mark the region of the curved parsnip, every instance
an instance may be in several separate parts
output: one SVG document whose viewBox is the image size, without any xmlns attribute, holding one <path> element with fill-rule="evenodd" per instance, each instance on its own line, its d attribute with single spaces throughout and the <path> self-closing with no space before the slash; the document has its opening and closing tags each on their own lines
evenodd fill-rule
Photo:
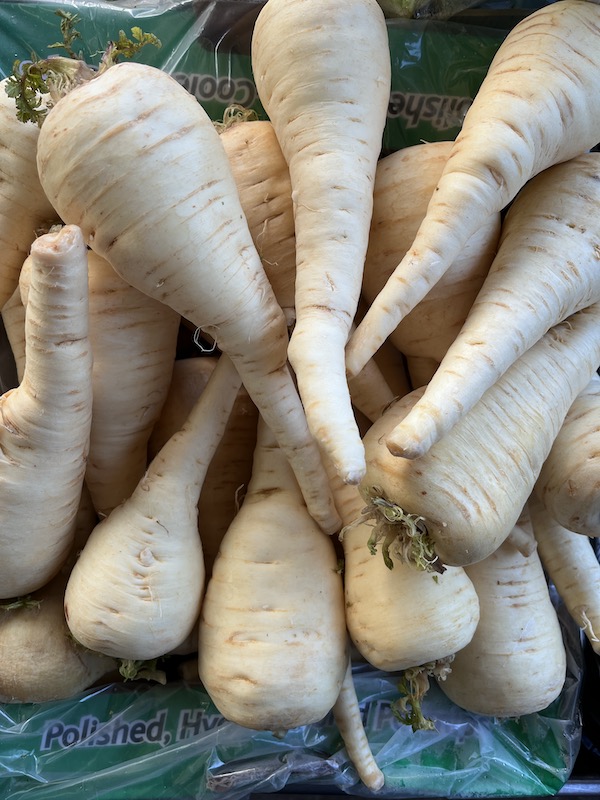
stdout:
<svg viewBox="0 0 600 800">
<path fill-rule="evenodd" d="M 0 400 L 0 484 L 0 598 L 9 598 L 29 593 L 43 586 L 58 572 L 73 543 L 76 516 L 84 478 L 92 415 L 92 357 L 88 327 L 88 285 L 86 248 L 80 229 L 68 225 L 59 232 L 41 236 L 31 245 L 32 275 L 25 325 L 26 362 L 22 381 L 19 386 L 6 392 Z"/>
<path fill-rule="evenodd" d="M 334 720 L 343 741 L 350 760 L 354 766 L 361 781 L 372 791 L 377 791 L 382 788 L 385 782 L 385 777 L 374 757 L 365 731 L 353 678 L 351 660 L 348 659 L 347 668 L 338 697 L 332 709 Z"/>
<path fill-rule="evenodd" d="M 399 261 L 409 248 L 427 209 L 427 205 L 449 156 L 453 143 L 448 141 L 425 143 L 402 149 L 383 158 L 378 163 L 375 182 L 373 215 L 361 292 L 369 305 L 373 302 Z M 500 213 L 490 215 L 466 243 L 443 277 L 399 324 L 390 335 L 390 342 L 411 361 L 428 359 L 432 374 L 458 333 L 486 276 L 496 251 L 500 230 Z M 420 372 L 418 382 L 412 381 L 415 387 L 427 382 L 425 373 Z"/>
<path fill-rule="evenodd" d="M 264 120 L 252 120 L 233 123 L 221 131 L 220 136 L 229 160 L 252 236 L 277 299 L 286 314 L 289 326 L 293 327 L 295 320 L 296 243 L 291 181 L 287 165 L 271 122 Z M 395 394 L 387 384 L 373 358 L 349 384 L 351 402 L 369 419 L 376 418 L 384 406 L 391 402 Z"/>
<path fill-rule="evenodd" d="M 181 430 L 171 437 L 154 459 L 132 495 L 94 528 L 69 576 L 64 601 L 67 623 L 75 639 L 88 648 L 116 658 L 139 660 L 153 659 L 173 650 L 186 640 L 196 623 L 203 595 L 205 570 L 198 528 L 197 502 L 208 465 L 221 438 L 232 406 L 240 386 L 239 375 L 228 358 L 222 355 L 210 381 Z"/>
<path fill-rule="evenodd" d="M 388 280 L 349 342 L 347 349 L 348 374 L 355 374 L 406 316 L 429 291 L 455 259 L 469 238 L 487 219 L 489 215 L 505 208 L 529 179 L 551 166 L 584 153 L 597 144 L 600 125 L 600 105 L 597 101 L 597 88 L 600 77 L 600 20 L 596 3 L 585 0 L 558 0 L 535 10 L 512 28 L 498 49 L 467 114 L 413 243 Z"/>
<path fill-rule="evenodd" d="M 534 534 L 537 542 L 538 552 L 546 572 L 564 603 L 570 615 L 586 636 L 595 652 L 600 654 L 600 565 L 588 538 L 565 528 L 553 518 L 534 491 L 528 502 Z"/>
<path fill-rule="evenodd" d="M 547 169 L 529 181 L 514 200 L 504 220 L 497 254 L 461 329 L 449 348 L 423 396 L 399 426 L 388 437 L 388 445 L 394 454 L 412 458 L 420 455 L 449 431 L 506 369 L 551 327 L 582 308 L 600 300 L 600 271 L 598 267 L 600 240 L 600 221 L 596 212 L 600 199 L 600 152 L 591 152 Z"/>
<path fill-rule="evenodd" d="M 36 150 L 39 133 L 39 127 L 33 123 L 23 124 L 17 120 L 15 100 L 6 94 L 7 78 L 0 82 L 0 308 L 7 302 L 17 287 L 20 270 L 35 238 L 37 229 L 57 220 L 57 214 L 42 190 L 36 166 Z"/>
<path fill-rule="evenodd" d="M 349 0 L 342 5 L 336 0 L 269 0 L 261 9 L 253 29 L 251 52 L 252 67 L 259 98 L 273 125 L 289 170 L 294 208 L 296 247 L 295 323 L 288 350 L 311 431 L 345 481 L 356 484 L 365 473 L 364 452 L 352 410 L 345 369 L 344 350 L 358 304 L 372 209 L 373 186 L 389 101 L 391 74 L 388 36 L 383 13 L 376 0 Z"/>
<path fill-rule="evenodd" d="M 229 161 L 252 237 L 278 302 L 284 311 L 289 327 L 293 325 L 295 318 L 295 286 L 296 264 L 295 233 L 291 185 L 288 168 L 271 122 L 267 120 L 248 120 L 233 124 L 221 131 L 220 137 Z"/>
<path fill-rule="evenodd" d="M 555 520 L 568 530 L 588 536 L 600 537 L 600 375 L 594 374 L 589 383 L 575 399 L 545 461 L 536 484 L 535 491 Z"/>
<path fill-rule="evenodd" d="M 288 334 L 285 317 L 274 296 L 247 225 L 225 151 L 212 121 L 197 100 L 170 76 L 157 68 L 135 63 L 117 63 L 60 98 L 43 121 L 38 142 L 37 160 L 41 183 L 63 220 L 80 225 L 89 244 L 131 285 L 164 303 L 215 339 L 219 348 L 233 360 L 249 393 L 271 427 L 291 463 L 312 514 L 326 532 L 336 531 L 339 523 L 327 485 L 318 447 L 308 428 L 306 418 L 287 363 Z"/>
<path fill-rule="evenodd" d="M 433 561 L 436 555 L 446 565 L 464 566 L 481 560 L 495 550 L 509 534 L 534 486 L 545 459 L 575 397 L 588 382 L 600 361 L 600 303 L 578 312 L 563 323 L 554 327 L 508 369 L 446 436 L 421 457 L 414 459 L 397 458 L 390 453 L 385 443 L 388 433 L 401 421 L 423 392 L 423 388 L 413 391 L 390 407 L 371 427 L 364 437 L 368 469 L 360 490 L 382 524 L 380 535 L 392 546 L 403 550 L 407 542 L 417 544 L 416 553 Z"/>
<path fill-rule="evenodd" d="M 180 318 L 172 309 L 126 283 L 107 261 L 92 251 L 88 251 L 89 315 L 89 331 L 93 357 L 93 409 L 89 451 L 86 472 L 86 482 L 96 509 L 101 516 L 106 516 L 132 493 L 146 470 L 148 439 L 167 395 L 176 349 Z M 30 256 L 24 263 L 20 278 L 21 297 L 26 303 Z"/>
<path fill-rule="evenodd" d="M 90 250 L 88 255 L 90 292 L 90 334 L 94 356 L 93 379 L 94 396 L 89 458 L 86 471 L 86 481 L 98 513 L 104 516 L 131 495 L 146 470 L 148 441 L 154 424 L 157 420 L 168 392 L 176 350 L 180 316 L 168 306 L 152 298 L 125 282 L 105 259 Z"/>
<path fill-rule="evenodd" d="M 251 729 L 283 731 L 320 720 L 332 709 L 338 697 L 346 671 L 348 655 L 342 584 L 333 543 L 318 527 L 307 512 L 294 477 L 268 426 L 260 418 L 252 477 L 242 507 L 223 538 L 201 610 L 198 641 L 198 666 L 200 679 L 218 709 L 226 719 Z"/>
<path fill-rule="evenodd" d="M 499 717 L 514 717 L 541 712 L 560 695 L 566 676 L 566 653 L 559 621 L 551 599 L 542 564 L 535 548 L 526 557 L 514 546 L 509 537 L 496 551 L 480 562 L 465 568 L 479 595 L 481 613 L 480 620 L 471 642 L 454 657 L 449 674 L 438 685 L 453 703 L 473 713 Z"/>
<path fill-rule="evenodd" d="M 202 543 L 206 575 L 209 576 L 222 539 L 238 511 L 251 476 L 253 455 L 256 442 L 257 410 L 242 385 L 234 403 L 222 438 L 208 467 L 200 494 L 198 506 L 200 535 Z M 149 443 L 149 457 L 153 459 L 164 444 L 182 425 L 207 384 L 218 361 L 218 357 L 204 356 L 179 359 L 175 361 L 169 391 L 159 419 L 154 427 Z"/>
</svg>

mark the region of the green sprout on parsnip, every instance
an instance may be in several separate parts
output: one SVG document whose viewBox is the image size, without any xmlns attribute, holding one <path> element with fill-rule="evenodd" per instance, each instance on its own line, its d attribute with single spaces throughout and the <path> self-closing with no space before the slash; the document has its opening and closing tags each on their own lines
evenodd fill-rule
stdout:
<svg viewBox="0 0 600 800">
<path fill-rule="evenodd" d="M 145 660 L 125 659 L 121 659 L 119 666 L 119 673 L 126 681 L 133 680 L 146 680 L 164 685 L 166 682 L 166 673 L 157 667 L 157 659 Z"/>
<path fill-rule="evenodd" d="M 81 33 L 74 27 L 80 20 L 79 16 L 70 12 L 62 10 L 58 10 L 54 13 L 61 19 L 60 25 L 60 29 L 62 36 L 62 40 L 49 45 L 49 49 L 64 49 L 69 57 L 76 60 L 82 60 L 83 56 L 81 50 L 78 54 L 73 48 L 73 45 L 76 40 L 81 38 Z"/>
<path fill-rule="evenodd" d="M 389 569 L 393 569 L 393 555 L 402 562 L 411 563 L 421 570 L 442 574 L 446 569 L 435 552 L 434 543 L 428 531 L 425 519 L 420 516 L 406 512 L 397 504 L 385 498 L 380 487 L 371 487 L 367 494 L 368 505 L 362 512 L 361 520 L 374 520 L 373 531 L 367 543 L 371 554 L 375 555 L 379 545 L 384 562 Z"/>
<path fill-rule="evenodd" d="M 5 90 L 8 96 L 15 100 L 17 118 L 23 122 L 31 122 L 40 125 L 54 103 L 74 87 L 93 78 L 115 64 L 121 58 L 133 58 L 144 47 L 149 44 L 160 48 L 161 42 L 154 34 L 144 33 L 140 27 L 134 26 L 131 30 L 131 38 L 127 37 L 124 31 L 120 31 L 117 39 L 109 42 L 100 55 L 100 60 L 97 68 L 90 66 L 84 61 L 82 52 L 77 53 L 74 48 L 75 41 L 82 36 L 76 27 L 81 17 L 66 11 L 56 11 L 61 20 L 60 25 L 62 40 L 49 45 L 50 49 L 65 49 L 66 56 L 49 56 L 45 58 L 38 58 L 34 53 L 29 61 L 17 60 L 13 63 L 12 73 L 5 83 Z"/>
<path fill-rule="evenodd" d="M 0 610 L 5 611 L 11 611 L 24 608 L 39 608 L 41 604 L 42 600 L 31 597 L 31 595 L 28 595 L 16 598 L 0 603 Z"/>
<path fill-rule="evenodd" d="M 401 724 L 412 727 L 413 732 L 420 730 L 435 730 L 435 723 L 424 715 L 422 707 L 422 701 L 430 686 L 430 677 L 434 677 L 439 680 L 444 680 L 451 670 L 451 666 L 454 656 L 452 655 L 447 657 L 430 662 L 417 667 L 407 669 L 403 671 L 398 684 L 398 689 L 401 696 L 392 703 L 391 709 L 394 716 Z"/>
</svg>

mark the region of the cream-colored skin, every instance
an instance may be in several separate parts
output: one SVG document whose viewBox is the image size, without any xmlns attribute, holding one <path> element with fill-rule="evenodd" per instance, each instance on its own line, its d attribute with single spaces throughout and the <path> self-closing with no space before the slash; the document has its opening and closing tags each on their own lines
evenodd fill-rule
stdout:
<svg viewBox="0 0 600 800">
<path fill-rule="evenodd" d="M 292 201 L 292 192 L 288 168 L 271 122 L 266 120 L 253 120 L 234 124 L 222 131 L 220 135 L 238 190 L 241 202 L 253 239 L 278 302 L 286 314 L 288 325 L 292 325 L 295 319 L 295 283 L 296 265 L 295 232 Z"/>
<path fill-rule="evenodd" d="M 600 654 L 600 565 L 588 538 L 565 528 L 555 520 L 534 492 L 528 501 L 533 529 L 540 558 L 548 576 L 554 585 L 571 616 L 586 636 L 595 652 Z"/>
<path fill-rule="evenodd" d="M 127 282 L 165 304 L 216 340 L 217 346 L 233 360 L 252 399 L 270 425 L 290 461 L 312 514 L 326 532 L 336 531 L 339 522 L 330 496 L 317 444 L 311 437 L 303 408 L 287 363 L 288 334 L 285 316 L 274 295 L 249 230 L 222 143 L 212 121 L 194 97 L 161 69 L 125 61 L 117 64 L 62 97 L 45 118 L 39 135 L 37 157 L 41 183 L 63 220 L 80 225 L 91 248 L 107 260 Z"/>
<path fill-rule="evenodd" d="M 497 254 L 462 327 L 449 347 L 419 403 L 387 439 L 396 454 L 411 457 L 419 456 L 446 434 L 510 365 L 551 327 L 582 308 L 600 300 L 600 272 L 598 268 L 598 242 L 600 238 L 600 220 L 596 212 L 600 199 L 600 154 L 594 151 L 549 168 L 532 179 L 516 197 L 504 220 Z"/>
<path fill-rule="evenodd" d="M 86 482 L 97 511 L 101 516 L 106 516 L 132 493 L 146 470 L 148 439 L 168 392 L 173 364 L 175 359 L 180 317 L 171 308 L 141 292 L 124 281 L 106 260 L 89 250 L 88 255 L 90 337 L 93 355 L 93 412 L 86 475 Z M 22 299 L 26 302 L 31 257 L 24 262 L 19 281 Z"/>
<path fill-rule="evenodd" d="M 84 478 L 92 415 L 92 358 L 88 322 L 87 252 L 81 231 L 72 225 L 57 233 L 40 236 L 32 246 L 32 276 L 25 324 L 26 362 L 22 381 L 19 386 L 6 392 L 0 400 L 0 483 L 0 598 L 10 598 L 26 594 L 43 586 L 58 572 L 72 545 L 75 529 L 75 520 Z"/>
<path fill-rule="evenodd" d="M 369 741 L 367 737 L 361 715 L 361 711 L 356 693 L 352 672 L 352 664 L 349 657 L 346 671 L 339 695 L 332 709 L 333 717 L 349 757 L 362 783 L 370 790 L 377 791 L 385 785 L 385 777 L 374 758 Z"/>
<path fill-rule="evenodd" d="M 78 511 L 75 537 L 71 554 L 58 574 L 47 584 L 10 609 L 3 609 L 0 615 L 0 703 L 42 703 L 72 697 L 102 679 L 108 681 L 117 677 L 117 661 L 84 648 L 75 643 L 67 628 L 63 608 L 65 584 L 77 550 L 84 545 L 97 520 L 85 485 Z"/>
<path fill-rule="evenodd" d="M 36 165 L 36 150 L 39 132 L 38 126 L 32 123 L 24 124 L 17 119 L 15 101 L 5 93 L 7 78 L 0 82 L 0 308 L 8 301 L 17 286 L 22 265 L 36 236 L 36 230 L 57 220 L 57 214 L 41 188 Z"/>
<path fill-rule="evenodd" d="M 404 459 L 391 455 L 385 443 L 388 433 L 399 423 L 422 394 L 423 389 L 414 391 L 391 406 L 364 436 L 368 471 L 360 487 L 364 495 L 382 496 L 408 513 L 423 517 L 438 556 L 445 565 L 463 566 L 479 561 L 495 550 L 509 534 L 538 477 L 545 459 L 575 397 L 588 382 L 600 361 L 600 303 L 579 312 L 552 329 L 514 363 L 445 437 L 418 459 Z"/>
<path fill-rule="evenodd" d="M 545 461 L 536 485 L 535 490 L 554 519 L 566 529 L 587 536 L 600 537 L 600 375 L 594 374 L 589 383 L 575 399 Z"/>
<path fill-rule="evenodd" d="M 410 311 L 423 299 L 456 258 L 470 237 L 491 214 L 505 208 L 530 178 L 552 165 L 585 153 L 597 143 L 600 126 L 600 105 L 597 101 L 597 87 L 600 76 L 600 24 L 597 5 L 586 0 L 559 0 L 534 11 L 515 26 L 501 44 L 467 113 L 424 219 L 413 243 L 388 280 L 350 341 L 347 350 L 347 365 L 350 376 L 357 372 Z"/>
<path fill-rule="evenodd" d="M 251 475 L 258 417 L 257 410 L 242 386 L 232 408 L 223 437 L 210 463 L 202 487 L 198 505 L 201 537 L 206 572 L 209 576 L 222 539 L 236 514 L 245 494 Z M 175 362 L 170 388 L 159 419 L 153 430 L 149 444 L 149 457 L 153 458 L 170 436 L 179 429 L 208 382 L 219 358 L 212 356 L 181 358 Z"/>
<path fill-rule="evenodd" d="M 147 464 L 147 445 L 154 424 L 158 418 L 167 394 L 176 353 L 180 316 L 168 306 L 143 293 L 123 280 L 106 260 L 89 251 L 90 307 L 90 329 L 94 358 L 93 379 L 94 397 L 89 459 L 86 472 L 86 481 L 99 515 L 107 515 L 132 493 L 145 471 Z M 110 389 L 119 386 L 118 393 Z"/>
<path fill-rule="evenodd" d="M 115 660 L 82 647 L 73 640 L 66 625 L 63 608 L 65 578 L 58 576 L 29 596 L 25 604 L 21 607 L 2 612 L 0 619 L 0 703 L 43 703 L 72 697 L 101 679 L 109 680 L 116 677 L 118 665 Z"/>
<path fill-rule="evenodd" d="M 390 341 L 386 341 L 377 353 L 372 360 L 377 364 L 387 384 L 394 394 L 395 397 L 401 397 L 408 393 L 414 387 L 411 383 L 409 372 L 409 367 L 404 356 Z M 353 379 L 349 379 L 350 386 Z"/>
<path fill-rule="evenodd" d="M 399 262 L 411 245 L 453 145 L 450 141 L 425 143 L 405 148 L 379 160 L 375 181 L 373 216 L 363 278 L 362 293 L 368 305 L 372 303 Z M 411 358 L 429 359 L 439 362 L 458 333 L 486 276 L 496 251 L 500 230 L 500 212 L 494 212 L 471 236 L 443 277 L 400 323 L 390 336 L 390 340 L 399 351 Z"/>
<path fill-rule="evenodd" d="M 205 571 L 198 525 L 197 502 L 208 465 L 223 434 L 231 408 L 240 386 L 240 379 L 230 360 L 223 356 L 210 381 L 181 430 L 171 437 L 154 459 L 132 495 L 94 528 L 71 573 L 65 592 L 64 604 L 67 623 L 75 639 L 86 647 L 116 658 L 143 660 L 155 658 L 173 650 L 186 640 L 196 623 L 203 595 Z"/>
<path fill-rule="evenodd" d="M 529 556 L 524 556 L 513 544 L 509 537 L 497 550 L 479 563 L 465 568 L 479 595 L 481 612 L 480 620 L 471 642 L 456 654 L 447 677 L 439 682 L 440 689 L 457 705 L 476 714 L 499 717 L 515 717 L 540 712 L 558 697 L 566 679 L 566 653 L 559 621 L 551 600 L 545 575 L 537 550 L 532 548 Z"/>
<path fill-rule="evenodd" d="M 387 671 L 400 671 L 450 656 L 470 642 L 479 619 L 479 601 L 473 586 L 462 567 L 448 567 L 442 575 L 421 570 L 392 555 L 393 569 L 387 567 L 380 553 L 372 554 L 367 546 L 373 525 L 360 517 L 366 503 L 356 487 L 348 487 L 343 498 L 338 490 L 336 498 L 345 527 L 341 535 L 344 555 L 344 579 L 347 627 L 354 645 L 363 658 L 375 667 Z"/>
<path fill-rule="evenodd" d="M 350 0 L 342 5 L 335 0 L 268 0 L 259 13 L 253 30 L 251 56 L 253 73 L 259 97 L 274 128 L 290 172 L 296 236 L 296 258 L 295 323 L 288 351 L 311 430 L 345 482 L 357 483 L 365 472 L 364 453 L 351 405 L 344 364 L 344 349 L 358 305 L 372 209 L 373 186 L 388 109 L 391 78 L 388 35 L 382 10 L 376 0 Z"/>
<path fill-rule="evenodd" d="M 348 385 L 353 406 L 369 420 L 373 421 L 378 418 L 386 407 L 395 399 L 396 395 L 388 384 L 383 373 L 375 360 L 371 359 L 365 366 L 358 375 L 348 381 Z"/>
<path fill-rule="evenodd" d="M 21 300 L 19 287 L 18 285 L 9 298 L 2 307 L 1 312 L 2 320 L 14 360 L 16 380 L 18 384 L 22 379 L 25 363 L 25 311 L 24 306 Z"/>
<path fill-rule="evenodd" d="M 202 606 L 198 642 L 198 668 L 201 681 L 220 712 L 231 722 L 253 729 L 283 731 L 320 720 L 335 706 L 346 672 L 348 656 L 342 581 L 332 540 L 321 531 L 306 511 L 295 480 L 272 434 L 261 420 L 251 481 L 241 509 L 223 538 Z"/>
<path fill-rule="evenodd" d="M 277 299 L 286 314 L 289 326 L 293 328 L 295 321 L 295 287 L 296 265 L 295 228 L 291 185 L 288 167 L 271 122 L 264 120 L 237 122 L 221 131 L 221 140 L 226 150 L 252 236 Z M 352 404 L 370 419 L 375 419 L 395 395 L 386 382 L 375 361 L 371 360 L 359 374 L 348 383 Z"/>
</svg>

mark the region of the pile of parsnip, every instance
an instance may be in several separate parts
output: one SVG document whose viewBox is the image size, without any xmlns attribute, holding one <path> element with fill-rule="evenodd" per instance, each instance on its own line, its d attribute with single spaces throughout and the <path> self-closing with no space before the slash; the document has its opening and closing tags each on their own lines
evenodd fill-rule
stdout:
<svg viewBox="0 0 600 800">
<path fill-rule="evenodd" d="M 415 729 L 432 727 L 419 702 L 431 676 L 454 703 L 477 714 L 509 718 L 544 710 L 560 693 L 566 677 L 565 643 L 548 587 L 551 582 L 596 652 L 600 652 L 600 568 L 588 538 L 600 536 L 600 157 L 600 6 L 587 0 L 558 0 L 533 12 L 507 34 L 454 142 L 425 143 L 380 157 L 392 78 L 385 18 L 377 0 L 266 0 L 251 41 L 254 79 L 269 121 L 236 117 L 217 127 L 197 101 L 166 73 L 134 61 L 105 60 L 94 70 L 69 57 L 16 68 L 0 95 L 0 303 L 20 382 L 0 399 L 0 699 L 6 703 L 62 698 L 171 654 L 185 655 L 223 717 L 245 727 L 279 732 L 318 721 L 332 710 L 357 775 L 369 788 L 380 790 L 385 780 L 365 738 L 352 680 L 351 655 L 399 676 L 398 717 Z M 195 337 L 215 347 L 209 354 L 181 356 L 181 342 Z"/>
</svg>

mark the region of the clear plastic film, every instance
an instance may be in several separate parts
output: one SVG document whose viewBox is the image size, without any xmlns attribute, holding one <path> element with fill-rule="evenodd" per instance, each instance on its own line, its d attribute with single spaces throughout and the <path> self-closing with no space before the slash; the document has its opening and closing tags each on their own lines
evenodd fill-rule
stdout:
<svg viewBox="0 0 600 800">
<path fill-rule="evenodd" d="M 255 89 L 250 60 L 250 45 L 253 26 L 264 0 L 127 0 L 118 3 L 84 0 L 64 4 L 56 0 L 4 0 L 0 4 L 0 80 L 11 73 L 15 61 L 61 53 L 47 48 L 60 39 L 57 10 L 66 8 L 79 16 L 76 28 L 82 36 L 73 45 L 88 63 L 95 64 L 108 41 L 117 37 L 120 29 L 128 34 L 134 25 L 160 38 L 161 48 L 145 47 L 135 59 L 157 66 L 170 74 L 198 99 L 212 119 L 220 121 L 227 106 L 238 104 L 253 110 L 262 118 L 266 118 Z M 435 16 L 425 19 L 389 18 L 387 24 L 393 76 L 387 125 L 384 133 L 383 150 L 389 152 L 424 141 L 451 140 L 457 135 L 465 114 L 487 71 L 490 62 L 509 29 L 525 13 L 516 8 L 482 9 L 464 19 L 459 15 L 447 21 Z"/>
<path fill-rule="evenodd" d="M 499 719 L 470 714 L 450 702 L 434 682 L 423 700 L 423 712 L 435 722 L 435 730 L 414 732 L 395 718 L 390 706 L 398 696 L 398 675 L 383 673 L 358 662 L 354 668 L 354 679 L 370 746 L 386 778 L 385 786 L 376 795 L 361 784 L 343 746 L 331 714 L 319 723 L 288 731 L 284 736 L 247 729 L 222 719 L 200 683 L 172 679 L 164 685 L 142 681 L 114 683 L 89 690 L 67 700 L 38 704 L 7 704 L 0 706 L 0 797 L 4 800 L 61 800 L 76 790 L 81 800 L 176 800 L 241 799 L 252 793 L 269 793 L 281 790 L 372 797 L 507 797 L 556 795 L 571 774 L 581 742 L 579 696 L 582 677 L 582 653 L 579 633 L 568 620 L 562 619 L 568 655 L 568 676 L 560 696 L 545 711 L 515 719 Z"/>
<path fill-rule="evenodd" d="M 248 730 L 223 719 L 200 684 L 173 678 L 164 685 L 143 681 L 109 683 L 64 700 L 40 704 L 0 704 L 0 800 L 62 800 L 73 791 L 83 800 L 198 800 L 222 798 L 229 800 L 280 790 L 370 797 L 371 793 L 359 781 L 331 716 L 282 736 Z M 506 797 L 554 795 L 568 781 L 582 740 L 579 700 L 584 665 L 580 635 L 559 607 L 568 653 L 568 676 L 560 697 L 545 711 L 513 720 L 479 717 L 456 707 L 433 683 L 423 702 L 424 714 L 435 721 L 435 730 L 414 732 L 397 721 L 390 708 L 398 695 L 398 678 L 357 662 L 353 675 L 370 744 L 387 781 L 379 797 Z M 166 70 L 199 99 L 213 119 L 220 119 L 226 107 L 235 102 L 261 111 L 252 80 L 249 52 L 251 30 L 262 3 L 251 0 L 135 0 L 120 2 L 8 2 L 0 2 L 0 79 L 11 72 L 13 61 L 46 54 L 48 45 L 59 39 L 56 9 L 67 7 L 80 16 L 82 56 L 92 63 L 109 39 L 136 24 L 161 38 L 161 49 L 145 48 L 140 59 Z M 391 151 L 420 142 L 453 139 L 492 58 L 512 21 L 493 11 L 483 11 L 472 18 L 453 21 L 395 19 L 387 21 L 394 77 L 383 150 Z"/>
</svg>

